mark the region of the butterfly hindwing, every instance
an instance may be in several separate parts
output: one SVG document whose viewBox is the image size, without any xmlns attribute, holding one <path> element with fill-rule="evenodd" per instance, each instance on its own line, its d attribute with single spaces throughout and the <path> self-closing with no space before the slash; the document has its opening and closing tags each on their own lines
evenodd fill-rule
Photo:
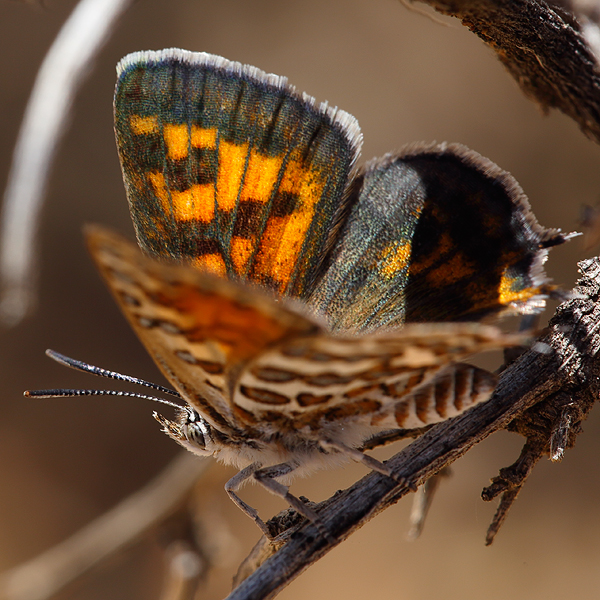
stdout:
<svg viewBox="0 0 600 600">
<path fill-rule="evenodd" d="M 509 310 L 522 313 L 543 309 L 544 299 L 551 290 L 542 268 L 548 247 L 561 243 L 565 238 L 558 230 L 544 229 L 538 224 L 520 187 L 511 175 L 464 146 L 440 144 L 432 146 L 418 145 L 373 162 L 360 177 L 360 193 L 341 232 L 328 269 L 311 298 L 315 311 L 326 314 L 335 330 L 369 331 L 413 321 L 430 322 L 478 320 L 489 314 Z"/>
<path fill-rule="evenodd" d="M 328 246 L 327 236 L 339 219 L 363 137 L 353 116 L 299 94 L 284 79 L 213 55 L 174 49 L 155 52 L 137 52 L 119 63 L 115 103 L 115 130 L 132 217 L 140 246 L 151 255 L 175 259 L 235 280 L 247 279 L 283 295 L 306 296 Z"/>
<path fill-rule="evenodd" d="M 271 423 L 282 431 L 307 428 L 317 431 L 343 423 L 359 422 L 367 426 L 397 428 L 414 428 L 428 425 L 459 414 L 474 404 L 488 398 L 495 386 L 495 377 L 482 369 L 455 362 L 477 352 L 502 348 L 522 342 L 522 336 L 502 334 L 497 328 L 475 323 L 447 323 L 443 324 L 412 324 L 387 335 L 337 336 L 322 330 L 315 335 L 291 338 L 264 350 L 245 366 L 235 390 L 234 402 L 250 426 L 260 422 Z"/>
</svg>

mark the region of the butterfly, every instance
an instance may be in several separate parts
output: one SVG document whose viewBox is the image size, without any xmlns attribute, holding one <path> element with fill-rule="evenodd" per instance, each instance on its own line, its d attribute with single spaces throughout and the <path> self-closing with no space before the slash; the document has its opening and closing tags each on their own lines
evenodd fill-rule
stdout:
<svg viewBox="0 0 600 600">
<path fill-rule="evenodd" d="M 246 480 L 258 481 L 306 517 L 318 523 L 316 512 L 287 490 L 291 477 L 354 459 L 394 478 L 387 466 L 364 453 L 360 447 L 389 431 L 426 427 L 456 415 L 489 398 L 496 384 L 493 374 L 460 361 L 473 353 L 513 345 L 516 337 L 477 321 L 495 313 L 537 313 L 552 290 L 541 268 L 549 248 L 566 240 L 559 230 L 543 229 L 534 218 L 524 193 L 512 176 L 476 153 L 458 144 L 416 144 L 357 168 L 362 138 L 356 118 L 296 91 L 286 79 L 209 54 L 171 49 L 130 54 L 119 63 L 114 107 L 116 136 L 129 206 L 139 246 L 100 226 L 87 228 L 88 247 L 104 279 L 137 335 L 185 404 L 174 421 L 155 414 L 168 436 L 198 455 L 210 455 L 241 470 L 225 486 L 230 497 L 269 536 L 269 528 L 237 492 Z"/>
</svg>

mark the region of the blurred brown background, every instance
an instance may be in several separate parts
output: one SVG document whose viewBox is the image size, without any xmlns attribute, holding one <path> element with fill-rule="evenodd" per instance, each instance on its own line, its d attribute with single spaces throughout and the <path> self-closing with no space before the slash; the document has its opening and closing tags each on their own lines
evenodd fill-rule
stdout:
<svg viewBox="0 0 600 600">
<path fill-rule="evenodd" d="M 442 24 L 404 7 L 398 0 L 140 0 L 125 14 L 94 66 L 73 107 L 71 121 L 51 177 L 39 241 L 42 250 L 39 311 L 19 328 L 2 333 L 0 351 L 0 569 L 7 569 L 57 543 L 151 479 L 179 451 L 151 418 L 152 407 L 139 400 L 108 398 L 25 400 L 21 394 L 27 388 L 102 386 L 102 382 L 56 365 L 42 354 L 49 347 L 107 368 L 157 381 L 161 378 L 108 295 L 82 246 L 81 225 L 97 221 L 132 235 L 113 137 L 111 108 L 116 62 L 129 51 L 175 46 L 214 53 L 287 76 L 296 87 L 356 115 L 365 135 L 364 160 L 416 140 L 459 141 L 475 149 L 514 174 L 528 194 L 541 224 L 575 230 L 581 204 L 598 202 L 600 190 L 600 148 L 584 138 L 573 123 L 558 113 L 545 117 L 521 93 L 489 49 L 457 22 L 447 20 Z M 585 433 L 559 466 L 545 461 L 537 467 L 492 548 L 484 548 L 484 535 L 495 507 L 482 502 L 478 494 L 491 477 L 517 457 L 522 440 L 508 433 L 496 434 L 455 464 L 453 478 L 443 483 L 420 541 L 405 541 L 410 504 L 406 499 L 376 519 L 288 587 L 280 598 L 475 599 L 598 598 L 600 585 L 600 471 L 598 464 L 600 421 L 597 410 L 585 425 Z M 45 0 L 41 5 L 0 0 L 0 179 L 3 189 L 19 124 L 36 71 L 56 33 L 74 5 L 74 0 Z M 158 598 L 162 555 L 155 541 L 148 538 L 61 593 L 61 599 Z M 230 527 L 239 539 L 210 579 L 205 598 L 225 597 L 236 566 L 259 537 L 256 528 L 218 491 L 217 495 Z M 361 467 L 351 466 L 294 483 L 293 491 L 319 501 L 365 474 Z M 570 287 L 576 278 L 575 262 L 584 256 L 577 240 L 553 252 L 547 269 L 556 281 Z M 243 496 L 267 518 L 284 506 L 259 488 L 247 488 Z M 219 488 L 232 471 L 214 465 L 210 482 Z"/>
</svg>

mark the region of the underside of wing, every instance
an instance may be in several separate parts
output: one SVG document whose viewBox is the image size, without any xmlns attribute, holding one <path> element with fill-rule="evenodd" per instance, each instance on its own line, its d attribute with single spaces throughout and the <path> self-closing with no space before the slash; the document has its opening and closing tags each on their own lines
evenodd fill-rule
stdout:
<svg viewBox="0 0 600 600">
<path fill-rule="evenodd" d="M 143 255 L 136 245 L 113 233 L 98 227 L 89 227 L 86 232 L 89 249 L 100 271 L 125 315 L 142 342 L 167 378 L 193 407 L 221 430 L 235 428 L 236 421 L 231 401 L 232 391 L 242 369 L 252 358 L 292 339 L 315 334 L 320 328 L 310 320 L 284 306 L 265 293 L 186 266 L 163 263 Z"/>
<path fill-rule="evenodd" d="M 264 352 L 244 368 L 235 391 L 234 400 L 239 415 L 251 425 L 259 422 L 272 424 L 276 432 L 307 428 L 314 431 L 357 423 L 370 427 L 417 428 L 449 418 L 488 398 L 494 388 L 495 378 L 490 373 L 469 365 L 455 362 L 477 352 L 507 347 L 523 341 L 521 336 L 503 334 L 497 328 L 473 323 L 449 323 L 429 325 L 410 324 L 392 334 L 348 337 L 338 337 L 324 333 L 286 341 Z"/>
<path fill-rule="evenodd" d="M 537 223 L 525 195 L 514 178 L 487 159 L 459 144 L 412 145 L 402 152 L 374 161 L 359 178 L 360 193 L 341 232 L 341 237 L 324 276 L 310 299 L 315 312 L 326 315 L 332 328 L 338 331 L 374 331 L 383 327 L 395 327 L 407 322 L 476 321 L 489 314 L 504 312 L 528 313 L 541 311 L 545 299 L 552 291 L 542 267 L 548 248 L 564 241 L 566 237 L 556 230 L 545 229 Z"/>
<path fill-rule="evenodd" d="M 328 237 L 339 221 L 363 137 L 353 116 L 296 92 L 286 79 L 212 55 L 173 49 L 155 52 L 138 52 L 124 58 L 118 66 L 118 80 L 115 95 L 115 129 L 132 218 L 141 248 L 152 255 L 177 260 L 232 279 L 249 280 L 283 295 L 307 296 L 329 246 Z"/>
</svg>

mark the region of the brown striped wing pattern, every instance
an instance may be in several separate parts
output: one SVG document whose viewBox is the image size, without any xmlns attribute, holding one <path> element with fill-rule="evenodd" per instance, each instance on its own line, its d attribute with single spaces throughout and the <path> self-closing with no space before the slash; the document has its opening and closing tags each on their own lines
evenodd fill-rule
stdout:
<svg viewBox="0 0 600 600">
<path fill-rule="evenodd" d="M 432 424 L 457 415 L 477 403 L 488 399 L 495 386 L 496 378 L 488 372 L 470 365 L 455 362 L 473 353 L 516 344 L 516 336 L 503 335 L 495 328 L 478 324 L 462 324 L 408 325 L 390 335 L 371 335 L 353 338 L 333 335 L 323 329 L 316 335 L 286 341 L 256 357 L 241 374 L 234 396 L 234 404 L 244 410 L 250 426 L 263 420 L 276 422 L 281 430 L 308 428 L 313 431 L 330 428 L 336 422 L 359 422 L 365 426 L 410 429 Z"/>
</svg>

